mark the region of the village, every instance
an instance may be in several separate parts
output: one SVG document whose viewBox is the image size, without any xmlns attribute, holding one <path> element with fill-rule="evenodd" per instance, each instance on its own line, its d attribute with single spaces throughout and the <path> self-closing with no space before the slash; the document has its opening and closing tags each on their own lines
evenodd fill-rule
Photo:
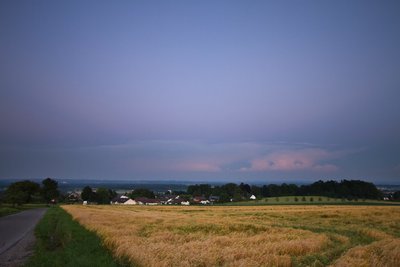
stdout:
<svg viewBox="0 0 400 267">
<path fill-rule="evenodd" d="M 177 196 L 173 195 L 168 195 L 155 199 L 151 199 L 144 197 L 140 197 L 132 199 L 124 195 L 115 197 L 110 204 L 119 205 L 119 204 L 126 205 L 183 205 L 187 206 L 192 204 L 203 205 L 211 205 L 219 201 L 220 197 L 218 196 L 211 196 L 207 198 L 203 196 L 196 196 L 189 200 L 186 198 L 181 198 L 178 194 Z M 253 194 L 250 198 L 251 200 L 255 200 L 256 198 Z"/>
<path fill-rule="evenodd" d="M 194 205 L 213 205 L 220 202 L 220 196 L 211 195 L 207 197 L 203 195 L 201 196 L 194 196 L 194 197 L 186 195 L 183 196 L 172 194 L 172 191 L 165 193 L 160 193 L 156 195 L 152 198 L 142 196 L 134 197 L 130 197 L 128 193 L 118 194 L 110 200 L 109 204 L 113 205 L 147 205 L 151 206 L 158 205 L 181 205 L 185 206 Z M 99 203 L 95 201 L 86 200 L 82 199 L 82 193 L 78 191 L 74 191 L 69 194 L 66 199 L 68 203 L 72 204 L 81 203 L 84 205 L 99 204 L 107 204 L 109 203 Z M 248 200 L 255 200 L 257 199 L 255 195 L 251 195 Z M 132 190 L 133 193 L 136 190 Z M 230 201 L 234 201 L 231 198 Z"/>
<path fill-rule="evenodd" d="M 143 187 L 139 187 L 120 189 L 112 189 L 104 187 L 91 188 L 90 186 L 86 186 L 82 189 L 76 189 L 67 193 L 60 202 L 71 204 L 85 204 L 138 205 L 210 205 L 234 202 L 268 201 L 268 198 L 275 198 L 275 202 L 280 202 L 279 197 L 284 197 L 286 202 L 290 202 L 288 197 L 295 202 L 305 202 L 307 196 L 310 202 L 317 201 L 321 202 L 323 197 L 327 198 L 326 201 L 330 203 L 330 198 L 345 201 L 359 201 L 368 199 L 383 200 L 395 200 L 397 194 L 383 194 L 374 184 L 358 180 L 326 181 L 321 180 L 308 185 L 283 184 L 279 185 L 274 184 L 264 185 L 251 185 L 243 183 L 237 184 L 233 183 L 229 183 L 221 185 L 199 184 L 190 185 L 184 190 L 153 190 Z M 356 188 L 360 190 L 352 189 Z"/>
</svg>

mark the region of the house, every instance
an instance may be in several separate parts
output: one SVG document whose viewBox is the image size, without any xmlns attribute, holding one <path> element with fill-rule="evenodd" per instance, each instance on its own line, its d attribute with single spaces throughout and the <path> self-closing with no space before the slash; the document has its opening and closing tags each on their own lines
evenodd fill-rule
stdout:
<svg viewBox="0 0 400 267">
<path fill-rule="evenodd" d="M 182 200 L 181 205 L 186 205 L 186 206 L 190 205 L 190 202 L 188 201 L 183 201 Z"/>
<path fill-rule="evenodd" d="M 161 204 L 170 204 L 168 205 L 175 204 L 180 204 L 179 200 L 180 201 L 181 200 L 179 194 L 178 196 L 174 195 L 165 195 L 164 197 L 160 198 Z"/>
<path fill-rule="evenodd" d="M 255 195 L 251 195 L 250 198 L 251 200 L 255 200 L 256 198 L 256 196 Z"/>
<path fill-rule="evenodd" d="M 157 205 L 161 204 L 160 200 L 156 199 L 151 199 L 144 197 L 140 197 L 133 199 L 138 203 L 136 204 L 143 205 Z"/>
<path fill-rule="evenodd" d="M 193 198 L 193 202 L 197 204 L 200 204 L 205 205 L 210 204 L 210 202 L 206 197 L 202 196 L 196 196 Z"/>
<path fill-rule="evenodd" d="M 124 195 L 119 195 L 121 196 L 116 196 L 116 197 L 112 199 L 110 203 L 113 204 L 123 204 L 130 199 L 129 197 Z"/>
<path fill-rule="evenodd" d="M 123 205 L 138 205 L 138 203 L 134 200 L 129 198 L 128 200 L 123 203 Z"/>
<path fill-rule="evenodd" d="M 160 196 L 157 198 L 160 202 L 160 204 L 169 204 L 166 202 L 168 202 L 170 198 L 166 196 Z"/>
<path fill-rule="evenodd" d="M 203 201 L 208 201 L 208 199 L 203 196 L 196 196 L 193 198 L 193 202 L 198 204 L 202 202 Z"/>
<path fill-rule="evenodd" d="M 172 199 L 169 199 L 166 204 L 173 205 L 177 205 L 182 204 L 180 203 L 184 200 L 180 199 L 175 199 L 176 198 Z"/>
<path fill-rule="evenodd" d="M 211 196 L 210 195 L 209 200 L 211 203 L 218 202 L 220 198 L 219 196 Z"/>
<path fill-rule="evenodd" d="M 186 200 L 183 198 L 182 198 L 179 195 L 175 196 L 169 196 L 168 200 L 161 204 L 174 205 L 190 205 L 190 202 Z"/>
<path fill-rule="evenodd" d="M 81 196 L 78 192 L 74 192 L 70 193 L 66 198 L 66 201 L 69 203 L 74 203 L 82 201 Z"/>
</svg>

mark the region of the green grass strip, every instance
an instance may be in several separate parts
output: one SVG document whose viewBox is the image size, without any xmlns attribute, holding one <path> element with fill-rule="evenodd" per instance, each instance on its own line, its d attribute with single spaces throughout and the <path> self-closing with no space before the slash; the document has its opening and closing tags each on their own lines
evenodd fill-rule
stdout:
<svg viewBox="0 0 400 267">
<path fill-rule="evenodd" d="M 77 222 L 72 219 L 71 215 L 59 207 L 52 207 L 47 212 L 37 226 L 35 230 L 37 241 L 34 254 L 27 262 L 26 267 L 59 267 L 68 266 L 75 267 L 96 266 L 100 267 L 105 266 L 109 267 L 118 266 L 127 266 L 127 264 L 117 261 L 107 249 L 103 247 L 101 239 L 93 232 L 89 231 L 83 227 Z"/>
</svg>

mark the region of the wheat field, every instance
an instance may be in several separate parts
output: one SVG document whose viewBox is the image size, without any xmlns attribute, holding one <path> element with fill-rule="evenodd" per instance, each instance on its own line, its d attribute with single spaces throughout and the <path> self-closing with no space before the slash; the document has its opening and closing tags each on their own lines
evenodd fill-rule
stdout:
<svg viewBox="0 0 400 267">
<path fill-rule="evenodd" d="M 126 259 L 134 266 L 400 266 L 400 207 L 376 206 L 259 206 L 233 207 L 211 206 L 207 207 L 155 206 L 151 207 L 141 206 L 89 206 L 67 205 L 62 207 L 72 215 L 74 219 L 90 230 L 95 231 L 102 239 L 105 245 L 118 257 Z"/>
</svg>

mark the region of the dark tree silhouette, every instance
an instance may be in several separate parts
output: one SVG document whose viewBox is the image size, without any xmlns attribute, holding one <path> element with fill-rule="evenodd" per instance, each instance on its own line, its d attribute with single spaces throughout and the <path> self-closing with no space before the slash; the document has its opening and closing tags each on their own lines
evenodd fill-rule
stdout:
<svg viewBox="0 0 400 267">
<path fill-rule="evenodd" d="M 81 195 L 81 197 L 83 201 L 94 201 L 95 199 L 95 194 L 92 189 L 91 187 L 87 186 L 83 188 Z"/>
<path fill-rule="evenodd" d="M 31 202 L 34 195 L 39 193 L 40 189 L 39 183 L 38 185 L 37 183 L 27 180 L 23 181 L 21 181 L 10 184 L 10 185 L 7 189 L 5 194 L 6 196 L 6 201 L 13 204 L 14 205 L 20 205 L 22 204 Z"/>
<path fill-rule="evenodd" d="M 42 181 L 42 183 L 41 194 L 44 200 L 48 203 L 54 201 L 52 200 L 56 201 L 60 194 L 59 190 L 58 189 L 58 182 L 50 178 L 47 178 Z"/>
</svg>

